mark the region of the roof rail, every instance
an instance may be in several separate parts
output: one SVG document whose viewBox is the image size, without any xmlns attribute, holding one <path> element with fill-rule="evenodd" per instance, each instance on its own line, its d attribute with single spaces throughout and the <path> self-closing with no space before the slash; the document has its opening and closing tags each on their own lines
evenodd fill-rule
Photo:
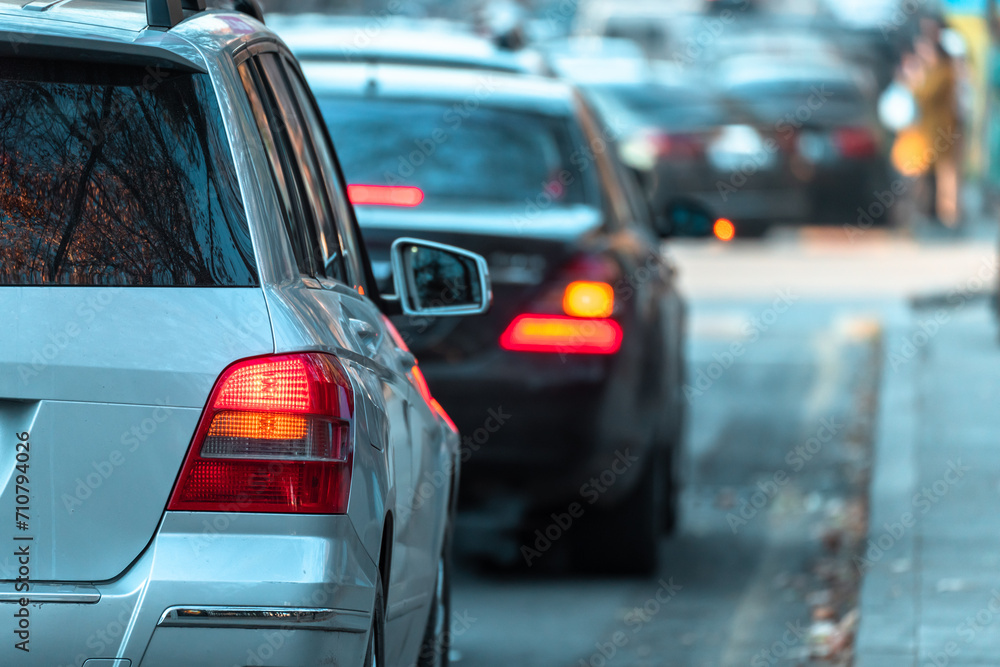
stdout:
<svg viewBox="0 0 1000 667">
<path fill-rule="evenodd" d="M 181 22 L 184 18 L 182 9 L 188 9 L 198 11 L 204 11 L 206 7 L 205 0 L 145 0 L 148 27 L 154 28 L 169 29 Z"/>
</svg>

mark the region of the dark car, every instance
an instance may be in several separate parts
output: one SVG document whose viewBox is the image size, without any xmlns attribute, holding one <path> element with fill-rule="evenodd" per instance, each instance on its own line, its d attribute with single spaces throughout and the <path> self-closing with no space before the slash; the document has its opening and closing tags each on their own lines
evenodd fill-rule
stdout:
<svg viewBox="0 0 1000 667">
<path fill-rule="evenodd" d="M 612 140 L 575 91 L 566 84 L 538 77 L 393 65 L 373 67 L 311 61 L 304 68 L 341 157 L 377 277 L 389 280 L 389 249 L 396 237 L 412 234 L 446 243 L 459 242 L 486 255 L 493 280 L 494 308 L 486 318 L 459 323 L 427 318 L 399 318 L 396 324 L 420 361 L 431 388 L 465 434 L 462 499 L 465 509 L 501 506 L 517 515 L 521 527 L 544 528 L 551 514 L 581 513 L 572 531 L 575 561 L 584 568 L 644 572 L 655 567 L 658 536 L 674 515 L 684 398 L 682 394 L 684 307 L 675 287 L 674 269 L 661 253 L 657 231 L 641 192 L 616 158 Z"/>
<path fill-rule="evenodd" d="M 885 211 L 871 205 L 890 184 L 889 141 L 876 116 L 873 86 L 848 63 L 827 56 L 794 60 L 769 56 L 746 55 L 722 60 L 707 74 L 646 82 L 590 82 L 585 88 L 603 114 L 616 118 L 623 161 L 640 173 L 655 209 L 679 195 L 693 196 L 735 224 L 737 236 L 757 236 L 776 224 L 843 224 L 860 222 L 866 227 L 887 222 Z"/>
<path fill-rule="evenodd" d="M 791 61 L 749 56 L 724 62 L 717 72 L 727 119 L 705 147 L 707 173 L 701 198 L 733 219 L 739 229 L 755 232 L 775 223 L 838 224 L 859 222 L 859 216 L 868 215 L 865 225 L 887 223 L 887 211 L 872 209 L 871 203 L 890 186 L 891 172 L 889 160 L 890 141 L 878 120 L 872 82 L 844 61 L 823 59 Z"/>
</svg>

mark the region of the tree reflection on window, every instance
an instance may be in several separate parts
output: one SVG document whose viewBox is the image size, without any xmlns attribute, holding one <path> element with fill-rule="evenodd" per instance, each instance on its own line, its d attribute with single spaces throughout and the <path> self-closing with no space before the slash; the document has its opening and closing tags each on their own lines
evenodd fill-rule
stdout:
<svg viewBox="0 0 1000 667">
<path fill-rule="evenodd" d="M 0 285 L 243 286 L 258 283 L 252 248 L 232 158 L 209 77 L 154 68 L 89 65 L 0 58 Z"/>
</svg>

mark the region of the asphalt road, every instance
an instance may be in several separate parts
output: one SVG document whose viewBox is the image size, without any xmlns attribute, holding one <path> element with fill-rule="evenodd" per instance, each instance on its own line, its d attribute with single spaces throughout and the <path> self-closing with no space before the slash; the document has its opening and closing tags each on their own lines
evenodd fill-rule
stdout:
<svg viewBox="0 0 1000 667">
<path fill-rule="evenodd" d="M 454 594 L 455 628 L 453 659 L 461 667 L 609 665 L 681 667 L 714 667 L 810 664 L 832 649 L 835 665 L 850 652 L 840 651 L 838 630 L 850 631 L 858 581 L 851 559 L 864 527 L 864 506 L 878 378 L 882 323 L 911 296 L 973 287 L 979 261 L 993 252 L 991 242 L 915 240 L 872 235 L 861 246 L 807 233 L 722 248 L 690 245 L 676 250 L 690 296 L 689 382 L 692 386 L 682 526 L 675 536 L 664 539 L 660 573 L 651 579 L 577 579 L 536 573 L 504 574 L 465 567 L 459 575 Z"/>
</svg>

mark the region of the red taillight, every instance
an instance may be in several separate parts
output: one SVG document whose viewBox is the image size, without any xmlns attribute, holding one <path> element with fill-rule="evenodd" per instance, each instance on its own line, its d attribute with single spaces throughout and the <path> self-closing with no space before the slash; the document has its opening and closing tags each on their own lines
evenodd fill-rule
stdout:
<svg viewBox="0 0 1000 667">
<path fill-rule="evenodd" d="M 208 511 L 334 514 L 347 512 L 353 451 L 352 428 L 354 391 L 339 362 L 333 357 L 319 352 L 248 359 L 235 363 L 223 371 L 212 392 L 167 507 L 176 511 Z"/>
<path fill-rule="evenodd" d="M 411 380 L 419 394 L 428 405 L 432 405 L 433 398 L 428 384 L 422 372 L 417 364 L 416 364 L 411 367 L 410 372 Z"/>
<path fill-rule="evenodd" d="M 349 200 L 355 205 L 380 205 L 389 206 L 412 207 L 419 205 L 424 200 L 424 193 L 420 188 L 411 186 L 350 185 L 347 187 Z"/>
<path fill-rule="evenodd" d="M 700 156 L 704 153 L 705 145 L 703 138 L 697 134 L 667 134 L 654 130 L 644 135 L 642 140 L 646 141 L 657 158 L 695 158 Z"/>
<path fill-rule="evenodd" d="M 515 318 L 501 336 L 500 343 L 503 349 L 515 351 L 599 354 L 612 354 L 618 351 L 621 345 L 623 334 L 621 327 L 616 321 L 608 319 L 584 319 L 562 316 L 525 314 Z"/>
<path fill-rule="evenodd" d="M 665 137 L 664 156 L 675 158 L 697 158 L 704 154 L 705 147 L 702 139 L 699 135 L 689 134 L 673 134 Z"/>
<path fill-rule="evenodd" d="M 431 399 L 431 407 L 453 432 L 458 433 L 460 430 L 441 405 L 436 399 Z"/>
<path fill-rule="evenodd" d="M 527 314 L 518 315 L 503 332 L 500 343 L 503 350 L 576 354 L 613 354 L 619 350 L 623 335 L 621 325 L 612 318 L 616 310 L 614 285 L 620 281 L 622 273 L 620 266 L 608 256 L 597 254 L 581 254 L 573 257 L 563 265 L 554 284 L 526 306 Z"/>
<path fill-rule="evenodd" d="M 834 141 L 839 153 L 844 157 L 851 158 L 859 158 L 870 157 L 876 154 L 878 147 L 877 139 L 871 130 L 863 127 L 856 127 L 852 128 L 840 128 L 834 132 Z"/>
</svg>

